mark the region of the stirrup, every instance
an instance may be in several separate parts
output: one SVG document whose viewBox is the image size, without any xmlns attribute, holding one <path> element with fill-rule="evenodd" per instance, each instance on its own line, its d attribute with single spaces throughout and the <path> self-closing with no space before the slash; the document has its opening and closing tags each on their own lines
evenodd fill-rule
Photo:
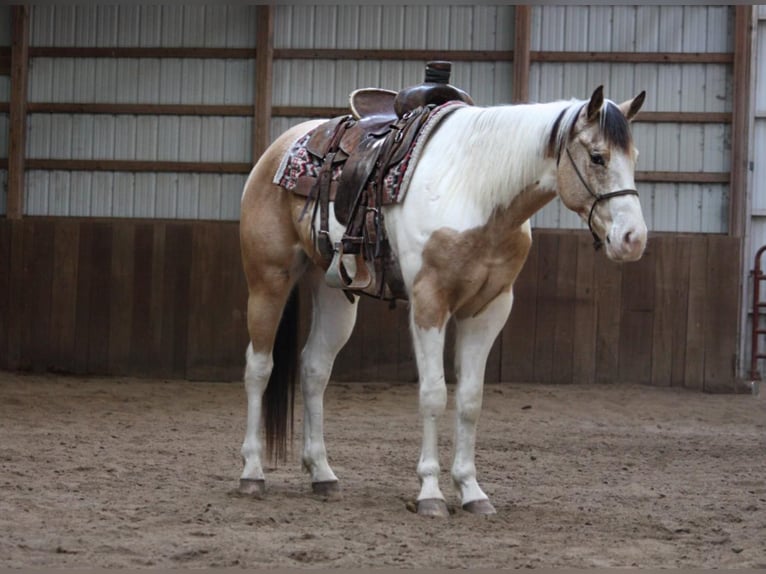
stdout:
<svg viewBox="0 0 766 574">
<path fill-rule="evenodd" d="M 337 243 L 334 252 L 333 258 L 325 274 L 326 281 L 329 286 L 342 289 L 365 289 L 371 285 L 373 277 L 368 266 L 361 253 L 355 254 L 356 266 L 356 271 L 353 277 L 349 276 L 342 262 L 343 252 L 342 243 Z"/>
</svg>

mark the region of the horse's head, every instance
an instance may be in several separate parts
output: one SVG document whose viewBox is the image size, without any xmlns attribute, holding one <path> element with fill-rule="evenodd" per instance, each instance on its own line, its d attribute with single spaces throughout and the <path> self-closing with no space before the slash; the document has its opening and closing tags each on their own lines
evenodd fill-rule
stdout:
<svg viewBox="0 0 766 574">
<path fill-rule="evenodd" d="M 614 261 L 636 261 L 643 255 L 647 239 L 647 231 L 634 181 L 634 173 L 638 152 L 634 146 L 629 124 L 643 104 L 645 92 L 619 105 L 604 99 L 602 86 L 595 90 L 589 101 L 583 105 L 559 139 L 557 163 L 557 186 L 559 195 L 566 206 L 578 214 L 588 225 L 595 238 L 597 248 L 604 243 L 607 256 Z"/>
</svg>

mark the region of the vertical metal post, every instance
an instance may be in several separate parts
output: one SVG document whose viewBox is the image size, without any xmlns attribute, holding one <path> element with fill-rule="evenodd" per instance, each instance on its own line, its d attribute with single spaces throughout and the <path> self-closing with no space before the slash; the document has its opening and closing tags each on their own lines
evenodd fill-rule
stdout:
<svg viewBox="0 0 766 574">
<path fill-rule="evenodd" d="M 29 9 L 27 5 L 17 5 L 12 7 L 11 88 L 11 96 L 9 110 L 8 185 L 8 190 L 6 216 L 10 219 L 21 219 L 23 213 L 27 108 L 28 59 L 29 29 Z"/>
<path fill-rule="evenodd" d="M 272 112 L 273 62 L 273 34 L 274 22 L 273 5 L 257 6 L 257 14 L 255 80 L 254 128 L 253 137 L 253 163 L 255 163 L 268 146 L 270 142 L 270 128 Z"/>
<path fill-rule="evenodd" d="M 749 129 L 752 46 L 752 19 L 753 7 L 744 5 L 735 7 L 733 83 L 733 98 L 732 149 L 729 215 L 729 236 L 744 237 L 747 212 L 746 192 L 748 169 Z"/>
<path fill-rule="evenodd" d="M 514 35 L 512 99 L 515 104 L 529 101 L 529 83 L 531 36 L 531 6 L 525 5 L 516 5 L 514 12 Z"/>
</svg>

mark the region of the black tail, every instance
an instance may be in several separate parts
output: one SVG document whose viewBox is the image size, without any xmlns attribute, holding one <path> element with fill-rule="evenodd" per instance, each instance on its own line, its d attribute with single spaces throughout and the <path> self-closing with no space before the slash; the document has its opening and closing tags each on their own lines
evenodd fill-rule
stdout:
<svg viewBox="0 0 766 574">
<path fill-rule="evenodd" d="M 263 398 L 264 420 L 267 456 L 273 461 L 286 461 L 288 448 L 288 435 L 292 440 L 293 424 L 294 390 L 298 359 L 298 330 L 299 308 L 298 290 L 297 286 L 292 292 L 284 309 L 276 335 L 273 352 L 274 366 Z"/>
</svg>

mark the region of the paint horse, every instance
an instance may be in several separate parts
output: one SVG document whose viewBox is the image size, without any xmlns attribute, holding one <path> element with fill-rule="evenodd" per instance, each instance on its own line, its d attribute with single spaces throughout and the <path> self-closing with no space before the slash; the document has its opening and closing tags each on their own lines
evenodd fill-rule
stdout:
<svg viewBox="0 0 766 574">
<path fill-rule="evenodd" d="M 491 107 L 462 106 L 447 116 L 429 138 L 413 171 L 405 200 L 382 207 L 385 228 L 409 302 L 410 325 L 419 376 L 419 413 L 422 420 L 422 447 L 417 469 L 421 487 L 416 501 L 419 515 L 446 516 L 449 512 L 439 482 L 437 422 L 446 409 L 447 395 L 442 357 L 448 320 L 456 322 L 456 428 L 451 477 L 465 511 L 487 515 L 496 511 L 477 481 L 475 462 L 476 430 L 481 407 L 485 365 L 491 346 L 508 318 L 513 302 L 513 286 L 529 252 L 531 241 L 530 217 L 558 194 L 566 207 L 580 215 L 612 261 L 637 261 L 645 250 L 647 232 L 633 178 L 637 156 L 629 125 L 643 104 L 645 92 L 619 105 L 605 98 L 600 86 L 589 99 Z M 306 201 L 274 183 L 275 174 L 294 143 L 323 122 L 310 120 L 283 133 L 266 151 L 250 173 L 242 195 L 240 233 L 243 262 L 249 291 L 247 319 L 251 342 L 246 351 L 245 383 L 248 408 L 240 491 L 260 498 L 265 492 L 263 459 L 268 452 L 284 455 L 287 420 L 292 418 L 291 402 L 282 390 L 298 371 L 304 406 L 302 463 L 318 496 L 338 496 L 338 479 L 328 463 L 323 433 L 323 398 L 335 357 L 350 337 L 356 318 L 358 297 L 327 285 L 324 272 L 329 264 L 316 248 L 318 220 L 305 214 Z M 290 321 L 288 299 L 299 278 L 310 283 L 313 307 L 310 331 L 298 363 L 295 328 L 284 328 Z M 330 241 L 337 243 L 344 231 L 329 211 Z M 260 433 L 265 426 L 265 445 Z"/>
</svg>

